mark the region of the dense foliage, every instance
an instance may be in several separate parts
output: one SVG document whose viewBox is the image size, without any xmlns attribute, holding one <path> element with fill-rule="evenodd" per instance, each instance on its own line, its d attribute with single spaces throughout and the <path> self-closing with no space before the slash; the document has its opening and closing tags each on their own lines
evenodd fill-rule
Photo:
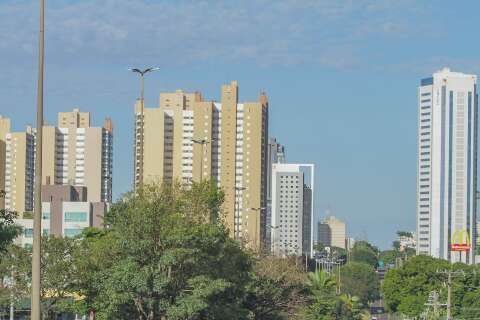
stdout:
<svg viewBox="0 0 480 320">
<path fill-rule="evenodd" d="M 17 236 L 21 230 L 21 229 L 14 224 L 14 220 L 18 215 L 14 212 L 3 209 L 0 209 L 0 254 L 5 253 L 8 247 L 11 243 Z M 2 190 L 0 190 L 0 199 L 5 197 L 5 192 Z"/>
<path fill-rule="evenodd" d="M 341 278 L 337 274 L 338 270 L 329 274 L 322 271 L 306 273 L 304 264 L 295 257 L 275 257 L 252 252 L 230 237 L 229 231 L 224 227 L 221 209 L 224 194 L 208 181 L 187 187 L 148 185 L 136 194 L 129 194 L 114 205 L 105 217 L 105 228 L 101 230 L 92 228 L 86 229 L 77 238 L 42 237 L 42 302 L 44 319 L 55 319 L 64 314 L 88 315 L 90 319 L 186 320 L 233 319 L 283 320 L 288 319 L 361 319 L 368 305 L 378 294 L 378 284 L 370 259 L 372 255 L 377 256 L 375 248 L 365 243 L 357 245 L 356 259 L 370 263 L 352 262 L 341 269 Z M 11 238 L 0 261 L 0 272 L 4 286 L 0 286 L 0 307 L 8 307 L 12 301 L 16 308 L 28 302 L 31 276 L 31 251 L 11 245 Z M 326 254 L 344 261 L 348 255 L 344 249 L 332 247 Z"/>
<path fill-rule="evenodd" d="M 367 264 L 373 267 L 377 267 L 379 251 L 376 247 L 365 241 L 357 241 L 351 251 L 351 261 L 363 263 Z"/>
<path fill-rule="evenodd" d="M 363 314 L 362 305 L 359 300 L 358 297 L 347 294 L 336 294 L 336 288 L 338 279 L 322 271 L 317 271 L 308 275 L 307 289 L 310 294 L 310 301 L 304 308 L 300 315 L 299 319 L 314 320 L 346 319 L 350 319 L 354 320 L 363 318 Z"/>
<path fill-rule="evenodd" d="M 383 283 L 383 290 L 386 306 L 393 312 L 397 312 L 412 317 L 418 317 L 428 309 L 426 304 L 433 292 L 437 292 L 438 296 L 439 304 L 445 304 L 447 297 L 447 290 L 446 286 L 447 278 L 445 271 L 450 270 L 454 272 L 452 290 L 453 312 L 454 318 L 475 318 L 480 316 L 480 268 L 477 266 L 469 266 L 462 264 L 450 265 L 447 261 L 425 256 L 417 256 L 410 259 L 401 267 L 397 269 L 393 269 L 388 272 Z M 446 313 L 443 308 L 441 312 Z"/>
<path fill-rule="evenodd" d="M 342 267 L 341 274 L 342 287 L 344 292 L 351 296 L 355 296 L 359 297 L 361 302 L 366 305 L 370 302 L 372 302 L 379 298 L 379 291 L 380 287 L 378 278 L 374 268 L 368 264 L 356 262 L 352 262 Z"/>
</svg>

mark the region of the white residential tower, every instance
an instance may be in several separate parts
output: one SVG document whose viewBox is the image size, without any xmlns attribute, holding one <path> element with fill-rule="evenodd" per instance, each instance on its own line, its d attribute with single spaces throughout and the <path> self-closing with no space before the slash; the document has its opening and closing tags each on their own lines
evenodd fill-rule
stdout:
<svg viewBox="0 0 480 320">
<path fill-rule="evenodd" d="M 477 110 L 476 76 L 451 71 L 446 68 L 435 73 L 432 77 L 421 80 L 418 94 L 419 106 L 418 133 L 417 203 L 417 253 L 445 259 L 454 262 L 474 263 L 476 210 Z M 452 251 L 452 245 L 470 245 L 470 251 Z"/>
</svg>

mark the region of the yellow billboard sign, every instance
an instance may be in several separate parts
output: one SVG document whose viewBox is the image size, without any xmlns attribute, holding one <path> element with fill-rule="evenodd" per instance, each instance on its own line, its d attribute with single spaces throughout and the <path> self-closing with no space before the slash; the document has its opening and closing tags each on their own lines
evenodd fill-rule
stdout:
<svg viewBox="0 0 480 320">
<path fill-rule="evenodd" d="M 451 251 L 470 251 L 471 247 L 471 241 L 469 233 L 466 229 L 462 229 L 460 230 L 456 230 L 453 234 L 451 241 Z"/>
</svg>

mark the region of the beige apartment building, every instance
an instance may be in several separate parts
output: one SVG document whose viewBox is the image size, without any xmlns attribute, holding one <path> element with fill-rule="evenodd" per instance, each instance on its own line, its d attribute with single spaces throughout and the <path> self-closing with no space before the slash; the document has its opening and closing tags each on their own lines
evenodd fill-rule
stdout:
<svg viewBox="0 0 480 320">
<path fill-rule="evenodd" d="M 5 209 L 18 212 L 21 216 L 25 212 L 33 210 L 34 171 L 35 139 L 33 129 L 28 126 L 25 132 L 10 132 L 6 134 L 6 149 L 5 174 Z"/>
<path fill-rule="evenodd" d="M 58 127 L 45 125 L 43 129 L 42 184 L 47 185 L 64 185 L 81 186 L 87 188 L 87 201 L 111 203 L 112 199 L 112 182 L 113 126 L 110 119 L 106 119 L 103 128 L 92 127 L 90 121 L 90 113 L 75 109 L 71 112 L 63 112 L 58 114 Z M 21 213 L 33 210 L 34 165 L 35 151 L 35 131 L 28 127 L 26 132 L 6 133 L 6 150 L 5 189 L 6 193 L 5 208 Z"/>
<path fill-rule="evenodd" d="M 5 164 L 6 158 L 6 134 L 10 132 L 11 123 L 10 125 L 10 119 L 4 117 L 0 114 L 0 191 L 5 191 L 5 168 L 6 162 Z M 4 209 L 4 198 L 0 196 L 0 210 Z"/>
<path fill-rule="evenodd" d="M 265 232 L 266 206 L 267 151 L 268 143 L 268 100 L 266 95 L 262 93 L 257 102 L 239 102 L 237 81 L 233 81 L 230 85 L 222 85 L 220 102 L 204 100 L 200 93 L 186 93 L 181 90 L 170 93 L 161 93 L 159 108 L 144 108 L 143 149 L 141 144 L 142 104 L 139 100 L 135 107 L 136 120 L 135 137 L 135 171 L 134 183 L 137 188 L 143 182 L 178 182 L 184 184 L 209 179 L 214 180 L 225 193 L 224 211 L 226 223 L 233 237 L 245 240 L 250 244 L 258 247 L 264 239 Z"/>
<path fill-rule="evenodd" d="M 346 223 L 333 216 L 327 216 L 325 220 L 318 225 L 318 242 L 323 244 L 326 246 L 332 246 L 345 249 L 346 247 Z"/>
<path fill-rule="evenodd" d="M 45 126 L 43 142 L 43 161 L 42 184 L 85 186 L 88 190 L 87 201 L 92 202 L 112 202 L 112 172 L 113 138 L 113 125 L 110 119 L 105 119 L 103 127 L 91 127 L 90 112 L 81 112 L 77 108 L 70 112 L 59 112 L 58 117 L 58 126 Z"/>
</svg>

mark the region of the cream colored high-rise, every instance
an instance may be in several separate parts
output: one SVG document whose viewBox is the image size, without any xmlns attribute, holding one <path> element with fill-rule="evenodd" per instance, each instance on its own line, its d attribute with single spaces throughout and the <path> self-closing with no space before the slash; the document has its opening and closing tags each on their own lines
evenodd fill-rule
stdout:
<svg viewBox="0 0 480 320">
<path fill-rule="evenodd" d="M 25 132 L 15 132 L 6 134 L 6 154 L 5 177 L 5 209 L 15 211 L 21 216 L 26 212 L 33 211 L 34 166 L 35 142 L 33 129 L 28 126 Z"/>
<path fill-rule="evenodd" d="M 63 112 L 58 114 L 58 127 L 45 125 L 43 129 L 42 184 L 70 185 L 87 187 L 87 202 L 112 202 L 112 182 L 113 126 L 110 119 L 106 119 L 103 127 L 91 127 L 90 122 L 90 113 L 75 109 L 71 112 Z M 6 148 L 5 189 L 6 193 L 5 208 L 16 211 L 20 214 L 32 210 L 33 200 L 34 156 L 35 135 L 33 129 L 27 128 L 27 132 L 6 133 Z"/>
<path fill-rule="evenodd" d="M 318 241 L 323 244 L 327 246 L 332 246 L 341 248 L 346 249 L 346 223 L 333 216 L 327 216 L 323 222 L 319 223 L 318 234 Z"/>
<path fill-rule="evenodd" d="M 226 224 L 234 238 L 246 240 L 248 244 L 257 247 L 261 245 L 265 235 L 266 182 L 266 155 L 268 140 L 268 100 L 265 94 L 261 94 L 258 102 L 239 103 L 237 81 L 221 87 L 221 102 L 205 101 L 200 93 L 186 93 L 181 90 L 171 93 L 160 93 L 160 108 L 144 108 L 144 126 L 143 173 L 140 164 L 141 159 L 138 155 L 140 147 L 141 104 L 138 100 L 135 109 L 136 116 L 135 167 L 135 184 L 142 179 L 144 183 L 155 182 L 170 182 L 177 181 L 183 184 L 201 180 L 212 179 L 221 187 L 225 194 L 224 210 Z"/>
<path fill-rule="evenodd" d="M 5 171 L 6 151 L 6 134 L 10 132 L 10 119 L 4 117 L 0 114 L 0 191 L 5 191 Z M 0 210 L 4 209 L 4 198 L 0 196 Z"/>
<path fill-rule="evenodd" d="M 58 117 L 58 127 L 45 126 L 43 136 L 43 161 L 42 184 L 67 184 L 87 187 L 87 201 L 92 202 L 112 202 L 112 147 L 113 127 L 110 119 L 106 119 L 103 127 L 91 127 L 90 112 L 81 112 L 78 108 L 70 112 L 59 112 Z"/>
</svg>

